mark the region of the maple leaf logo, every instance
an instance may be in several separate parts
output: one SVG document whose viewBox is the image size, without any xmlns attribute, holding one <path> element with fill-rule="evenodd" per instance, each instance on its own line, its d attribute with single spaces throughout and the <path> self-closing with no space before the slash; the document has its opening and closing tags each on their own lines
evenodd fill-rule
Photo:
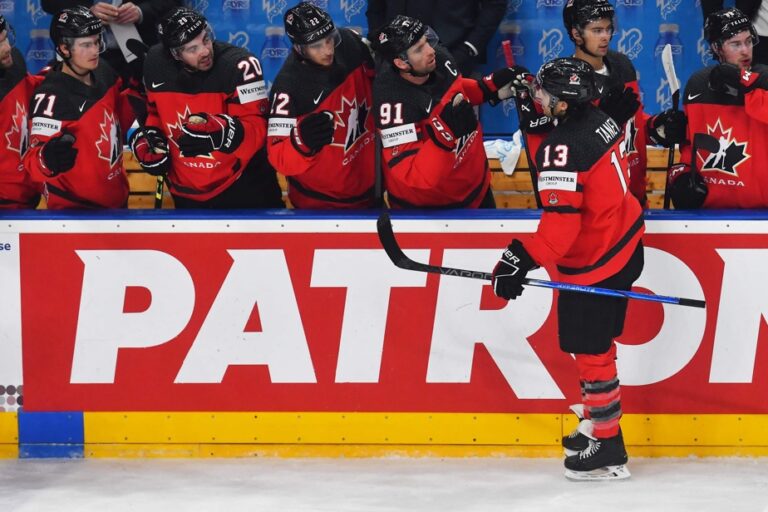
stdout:
<svg viewBox="0 0 768 512">
<path fill-rule="evenodd" d="M 26 106 L 17 101 L 15 112 L 11 117 L 11 128 L 5 135 L 8 149 L 17 153 L 22 157 L 26 152 L 29 146 L 28 117 Z"/>
<path fill-rule="evenodd" d="M 719 140 L 720 146 L 718 152 L 710 154 L 706 157 L 702 155 L 702 151 L 697 152 L 697 157 L 702 163 L 700 168 L 702 172 L 722 172 L 732 176 L 738 177 L 738 172 L 737 167 L 751 157 L 747 152 L 748 141 L 741 142 L 732 138 L 732 128 L 725 129 L 718 117 L 714 126 L 707 125 L 707 133 Z"/>
<path fill-rule="evenodd" d="M 366 98 L 359 104 L 357 97 L 349 100 L 345 97 L 342 97 L 341 109 L 334 113 L 334 141 L 338 139 L 335 132 L 339 128 L 345 128 L 343 143 L 332 142 L 332 145 L 344 147 L 345 153 L 349 151 L 361 137 L 367 133 L 366 122 L 369 110 Z"/>
<path fill-rule="evenodd" d="M 101 136 L 96 143 L 99 158 L 110 163 L 110 168 L 114 167 L 122 158 L 122 152 L 120 126 L 119 122 L 113 112 L 105 110 L 103 122 L 99 124 L 101 131 Z"/>
<path fill-rule="evenodd" d="M 167 131 L 170 136 L 170 140 L 178 147 L 177 141 L 183 133 L 181 128 L 183 123 L 189 116 L 191 114 L 190 107 L 186 104 L 184 112 L 177 112 L 177 118 L 176 123 L 172 124 L 170 123 L 166 123 Z"/>
</svg>

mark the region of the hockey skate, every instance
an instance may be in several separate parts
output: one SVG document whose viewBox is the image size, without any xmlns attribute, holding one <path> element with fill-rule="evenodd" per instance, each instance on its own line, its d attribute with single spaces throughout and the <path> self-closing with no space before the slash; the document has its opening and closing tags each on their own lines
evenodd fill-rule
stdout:
<svg viewBox="0 0 768 512">
<path fill-rule="evenodd" d="M 605 439 L 598 439 L 588 438 L 588 447 L 576 455 L 570 456 L 565 459 L 565 477 L 574 480 L 615 480 L 629 478 L 630 473 L 626 466 L 628 459 L 621 432 L 616 436 Z"/>
<path fill-rule="evenodd" d="M 576 414 L 580 421 L 578 425 L 569 435 L 562 438 L 562 445 L 566 456 L 573 456 L 584 450 L 588 447 L 590 438 L 592 437 L 593 427 L 592 420 L 584 418 L 583 410 L 584 408 L 583 404 L 575 404 L 568 407 Z"/>
</svg>

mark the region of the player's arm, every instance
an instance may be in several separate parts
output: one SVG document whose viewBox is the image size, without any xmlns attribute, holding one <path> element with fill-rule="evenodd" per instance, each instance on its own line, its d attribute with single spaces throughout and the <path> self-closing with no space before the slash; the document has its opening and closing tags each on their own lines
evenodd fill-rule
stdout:
<svg viewBox="0 0 768 512">
<path fill-rule="evenodd" d="M 73 133 L 66 128 L 76 116 L 74 110 L 64 97 L 51 91 L 39 88 L 33 93 L 30 105 L 30 147 L 24 157 L 24 166 L 35 180 L 43 182 L 52 180 L 61 174 L 70 171 L 74 166 L 78 151 L 75 145 L 77 141 Z"/>
<path fill-rule="evenodd" d="M 709 84 L 712 89 L 726 94 L 735 95 L 740 93 L 744 95 L 744 103 L 745 113 L 750 117 L 762 123 L 768 123 L 768 68 L 758 65 L 749 70 L 745 70 L 731 64 L 724 63 L 716 66 L 711 70 L 709 77 Z"/>
</svg>

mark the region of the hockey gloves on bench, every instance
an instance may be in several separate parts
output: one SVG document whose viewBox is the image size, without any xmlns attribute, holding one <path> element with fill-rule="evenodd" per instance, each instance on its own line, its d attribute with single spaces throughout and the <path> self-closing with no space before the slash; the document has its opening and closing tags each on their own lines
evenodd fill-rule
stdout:
<svg viewBox="0 0 768 512">
<path fill-rule="evenodd" d="M 463 98 L 463 94 L 459 93 L 454 96 L 452 101 L 446 105 L 438 115 L 432 117 L 427 126 L 427 130 L 430 136 L 439 147 L 448 151 L 453 151 L 456 144 L 457 139 L 466 136 L 476 130 L 478 122 L 471 104 Z"/>
<path fill-rule="evenodd" d="M 649 119 L 648 124 L 650 137 L 653 142 L 664 147 L 669 148 L 676 144 L 681 144 L 685 142 L 686 137 L 687 117 L 683 111 L 669 109 Z"/>
<path fill-rule="evenodd" d="M 708 193 L 708 187 L 704 179 L 700 173 L 692 173 L 690 167 L 682 163 L 673 165 L 670 170 L 669 175 L 670 184 L 669 189 L 670 197 L 675 209 L 699 209 L 704 203 Z"/>
<path fill-rule="evenodd" d="M 479 80 L 478 83 L 484 94 L 484 98 L 490 105 L 494 106 L 503 101 L 523 91 L 528 91 L 528 84 L 532 81 L 533 77 L 528 69 L 522 66 L 513 66 L 499 69 Z"/>
<path fill-rule="evenodd" d="M 216 114 L 196 113 L 190 115 L 182 125 L 183 135 L 179 138 L 178 143 L 182 156 L 189 157 L 209 154 L 216 150 L 225 153 L 233 153 L 243 141 L 244 133 L 243 125 L 238 119 L 225 114 Z"/>
<path fill-rule="evenodd" d="M 640 106 L 640 104 L 637 93 L 632 89 L 628 87 L 622 89 L 618 87 L 608 91 L 599 101 L 598 107 L 610 117 L 622 128 L 628 120 L 634 116 Z"/>
<path fill-rule="evenodd" d="M 333 139 L 334 127 L 333 114 L 329 111 L 322 111 L 310 114 L 303 118 L 293 130 L 292 139 L 294 146 L 298 151 L 306 156 L 312 156 L 325 146 L 331 143 Z"/>
<path fill-rule="evenodd" d="M 39 154 L 41 161 L 49 176 L 53 177 L 61 173 L 71 170 L 74 165 L 78 152 L 73 146 L 76 139 L 71 133 L 65 132 L 46 141 Z"/>
<path fill-rule="evenodd" d="M 165 175 L 168 171 L 170 162 L 168 148 L 168 141 L 164 134 L 156 128 L 152 127 L 144 127 L 136 130 L 130 138 L 129 145 L 134 155 L 144 171 L 155 176 Z"/>
<path fill-rule="evenodd" d="M 523 285 L 526 275 L 529 271 L 538 267 L 521 242 L 517 239 L 514 239 L 505 251 L 493 270 L 492 277 L 492 284 L 494 292 L 497 296 L 509 300 L 514 300 L 522 294 L 523 290 Z"/>
</svg>

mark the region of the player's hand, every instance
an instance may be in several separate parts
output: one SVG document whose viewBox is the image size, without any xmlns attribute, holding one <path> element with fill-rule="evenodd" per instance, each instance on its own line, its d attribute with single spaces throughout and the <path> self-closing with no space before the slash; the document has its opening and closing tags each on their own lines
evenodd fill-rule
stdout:
<svg viewBox="0 0 768 512">
<path fill-rule="evenodd" d="M 627 121 L 635 115 L 640 105 L 637 93 L 632 89 L 628 87 L 621 89 L 621 86 L 610 90 L 600 99 L 598 107 L 616 122 L 620 127 L 624 126 Z"/>
<path fill-rule="evenodd" d="M 40 157 L 44 166 L 47 170 L 50 178 L 72 169 L 79 151 L 73 147 L 76 139 L 70 132 L 65 132 L 60 135 L 49 139 L 42 148 L 40 152 Z"/>
<path fill-rule="evenodd" d="M 140 23 L 142 16 L 142 12 L 140 8 L 132 2 L 123 2 L 118 8 L 118 14 L 116 19 L 116 23 L 121 24 L 131 24 Z"/>
<path fill-rule="evenodd" d="M 334 129 L 333 114 L 329 111 L 320 111 L 308 115 L 302 119 L 294 130 L 292 139 L 295 147 L 302 153 L 306 155 L 312 155 L 319 151 L 325 146 L 331 143 L 333 139 Z"/>
<path fill-rule="evenodd" d="M 178 144 L 183 156 L 188 157 L 209 154 L 216 150 L 225 153 L 233 153 L 243 141 L 244 135 L 244 129 L 242 124 L 237 118 L 224 114 L 216 114 L 196 113 L 190 115 L 181 127 L 183 134 L 179 139 Z"/>
<path fill-rule="evenodd" d="M 684 143 L 686 139 L 687 117 L 683 111 L 669 109 L 653 117 L 649 120 L 650 134 L 651 139 L 657 144 L 667 148 L 671 147 L 675 144 L 680 144 Z"/>
<path fill-rule="evenodd" d="M 529 90 L 530 83 L 532 83 L 533 76 L 528 69 L 523 66 L 514 66 L 499 69 L 484 77 L 478 81 L 486 99 L 491 105 L 495 105 L 502 101 Z"/>
<path fill-rule="evenodd" d="M 723 63 L 714 67 L 710 73 L 709 78 L 709 87 L 713 90 L 735 96 L 739 93 L 745 94 L 757 88 L 768 88 L 768 80 L 764 79 L 761 74 L 751 70 L 746 70 L 732 64 Z"/>
<path fill-rule="evenodd" d="M 670 170 L 669 175 L 670 184 L 669 189 L 670 197 L 675 209 L 699 209 L 704 203 L 708 193 L 708 188 L 707 184 L 700 173 L 692 173 L 690 167 L 682 163 L 674 165 Z"/>
<path fill-rule="evenodd" d="M 90 9 L 93 14 L 103 22 L 107 24 L 112 23 L 116 21 L 119 13 L 119 9 L 110 3 L 104 2 L 96 2 Z"/>
<path fill-rule="evenodd" d="M 493 270 L 492 277 L 492 284 L 494 292 L 497 296 L 509 300 L 514 300 L 522 294 L 524 281 L 528 272 L 538 267 L 535 262 L 518 239 L 514 239 L 505 251 Z"/>
<path fill-rule="evenodd" d="M 452 151 L 458 138 L 468 135 L 477 129 L 478 121 L 471 104 L 465 100 L 461 93 L 457 93 L 451 102 L 445 105 L 439 115 L 432 117 L 428 128 L 428 132 L 437 145 L 444 149 Z"/>
<path fill-rule="evenodd" d="M 129 145 L 134 155 L 144 171 L 155 176 L 161 176 L 167 174 L 170 166 L 170 162 L 167 139 L 161 131 L 153 127 L 138 128 L 132 135 L 129 141 Z"/>
</svg>

